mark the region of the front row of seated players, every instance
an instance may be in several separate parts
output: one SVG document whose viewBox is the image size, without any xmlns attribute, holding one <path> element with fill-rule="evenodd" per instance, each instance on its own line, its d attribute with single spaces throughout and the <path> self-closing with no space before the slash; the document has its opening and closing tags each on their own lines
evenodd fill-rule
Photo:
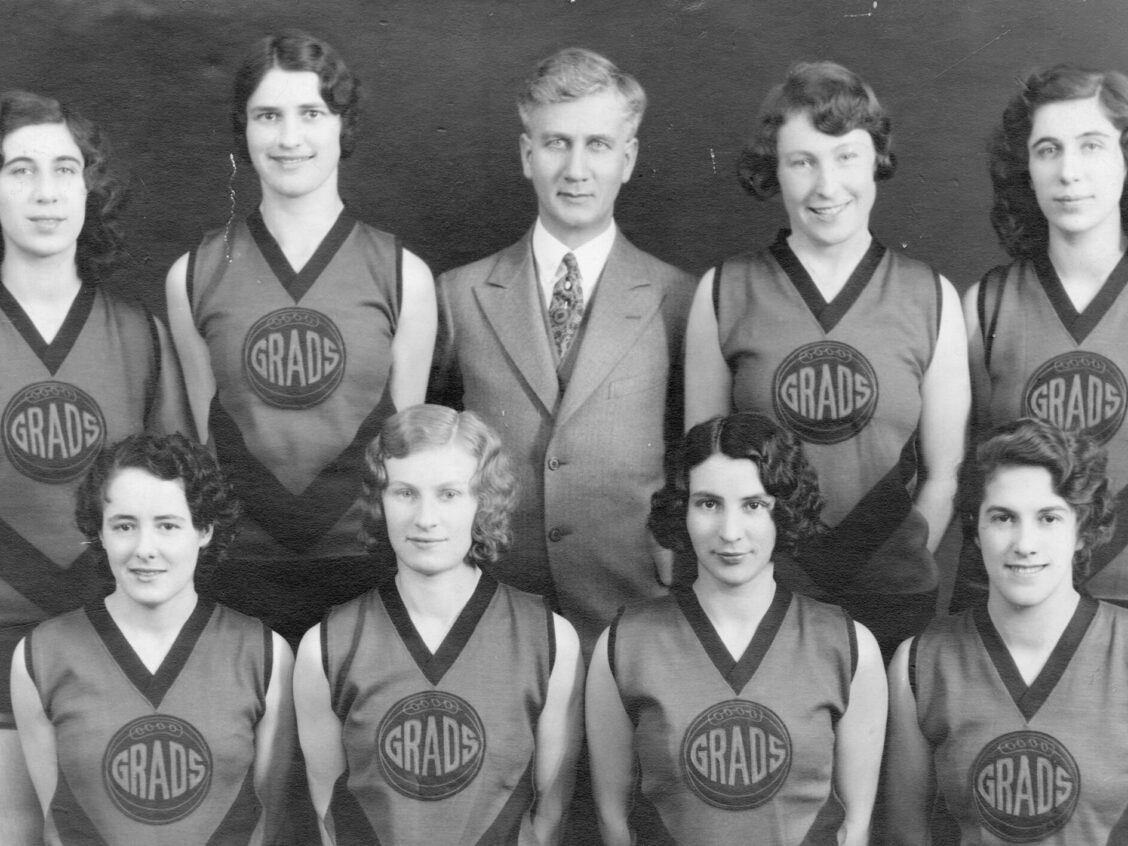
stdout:
<svg viewBox="0 0 1128 846">
<path fill-rule="evenodd" d="M 181 437 L 133 436 L 101 454 L 80 490 L 77 521 L 114 574 L 115 590 L 104 600 L 39 625 L 17 648 L 12 687 L 20 738 L 46 817 L 47 844 L 283 844 L 281 797 L 290 759 L 293 700 L 323 844 L 558 843 L 578 754 L 583 670 L 577 634 L 538 598 L 499 584 L 478 568 L 505 549 L 514 488 L 497 436 L 473 414 L 421 405 L 393 416 L 368 452 L 366 537 L 391 546 L 399 566 L 394 580 L 332 611 L 302 639 L 291 697 L 289 648 L 264 625 L 196 594 L 228 544 L 237 507 L 207 451 Z M 744 413 L 700 423 L 686 436 L 679 471 L 655 498 L 651 525 L 663 541 L 697 556 L 698 580 L 668 596 L 626 608 L 599 641 L 587 687 L 587 731 L 600 822 L 606 843 L 864 844 L 875 794 L 886 709 L 879 653 L 873 636 L 836 607 L 790 593 L 773 581 L 772 554 L 816 530 L 822 496 L 793 436 L 763 416 Z M 960 512 L 974 522 L 990 580 L 988 605 L 936 623 L 902 646 L 890 670 L 892 711 L 887 787 L 891 843 L 926 843 L 937 789 L 968 842 L 1123 843 L 1128 836 L 1128 742 L 1116 722 L 1128 709 L 1128 611 L 1079 595 L 1074 584 L 1111 524 L 1104 454 L 1088 439 L 1027 418 L 1006 426 L 980 447 L 961 484 Z"/>
</svg>

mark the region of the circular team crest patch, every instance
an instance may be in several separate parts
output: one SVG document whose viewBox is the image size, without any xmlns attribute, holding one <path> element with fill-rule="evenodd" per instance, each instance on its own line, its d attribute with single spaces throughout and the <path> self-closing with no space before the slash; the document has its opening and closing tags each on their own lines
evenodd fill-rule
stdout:
<svg viewBox="0 0 1128 846">
<path fill-rule="evenodd" d="M 773 384 L 773 403 L 777 418 L 807 442 L 819 444 L 836 444 L 852 438 L 868 424 L 875 411 L 878 398 L 878 384 L 874 368 L 860 352 L 843 343 L 828 340 L 805 345 L 793 351 L 777 368 Z"/>
<path fill-rule="evenodd" d="M 1080 771 L 1072 755 L 1055 737 L 1039 732 L 1024 730 L 1003 735 L 988 743 L 977 756 L 970 775 L 974 806 L 985 828 L 1005 841 L 1020 843 L 1038 841 L 1062 829 L 1070 819 L 1077 804 L 1081 788 Z"/>
<path fill-rule="evenodd" d="M 88 393 L 70 384 L 56 381 L 43 381 L 25 387 L 13 396 L 4 411 L 1 425 L 4 448 L 9 461 L 23 475 L 40 482 L 54 484 L 69 482 L 82 476 L 94 460 L 106 439 L 106 424 L 99 406 Z"/>
<path fill-rule="evenodd" d="M 253 389 L 262 400 L 272 406 L 285 409 L 302 409 L 316 406 L 332 394 L 343 378 L 346 360 L 344 340 L 338 328 L 327 316 L 309 309 L 290 307 L 271 312 L 258 320 L 251 328 L 244 341 L 244 370 Z"/>
<path fill-rule="evenodd" d="M 749 701 L 734 699 L 712 706 L 697 717 L 685 732 L 682 743 L 682 761 L 688 784 L 695 794 L 710 805 L 724 810 L 745 810 L 759 807 L 771 799 L 787 779 L 792 759 L 792 745 L 786 726 L 771 709 Z"/>
<path fill-rule="evenodd" d="M 388 711 L 377 730 L 378 756 L 382 772 L 392 787 L 405 796 L 421 800 L 440 800 L 459 793 L 476 777 L 482 765 L 486 747 L 484 725 L 470 703 L 455 695 L 440 691 L 428 691 L 409 696 L 401 700 Z"/>
<path fill-rule="evenodd" d="M 1077 351 L 1059 355 L 1047 361 L 1032 374 L 1025 387 L 1023 399 L 1024 413 L 1041 419 L 1065 429 L 1082 429 L 1101 443 L 1109 441 L 1119 429 L 1125 418 L 1128 383 L 1120 369 L 1109 359 L 1093 352 Z"/>
<path fill-rule="evenodd" d="M 115 805 L 127 816 L 141 823 L 160 825 L 174 822 L 191 814 L 206 797 L 211 783 L 213 768 L 210 750 L 202 734 L 188 722 L 173 716 L 155 714 L 133 720 L 117 732 L 106 749 L 103 759 L 104 783 Z"/>
</svg>

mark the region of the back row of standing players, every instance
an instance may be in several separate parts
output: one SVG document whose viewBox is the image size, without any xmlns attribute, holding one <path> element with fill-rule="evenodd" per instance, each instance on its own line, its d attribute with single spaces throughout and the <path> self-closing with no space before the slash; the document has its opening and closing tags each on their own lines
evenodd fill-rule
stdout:
<svg viewBox="0 0 1128 846">
<path fill-rule="evenodd" d="M 337 192 L 338 165 L 353 149 L 359 88 L 334 50 L 307 35 L 289 34 L 261 41 L 236 74 L 233 114 L 237 147 L 259 174 L 263 202 L 249 217 L 212 233 L 171 268 L 167 285 L 170 338 L 160 322 L 96 285 L 122 248 L 113 219 L 122 199 L 96 128 L 49 99 L 14 92 L 0 102 L 4 378 L 0 502 L 0 620 L 5 665 L 30 624 L 79 604 L 98 579 L 70 521 L 73 488 L 101 446 L 137 430 L 192 430 L 211 443 L 245 507 L 243 527 L 215 589 L 218 600 L 263 619 L 292 644 L 331 607 L 371 587 L 379 570 L 357 544 L 360 455 L 391 413 L 425 399 L 474 410 L 496 428 L 515 461 L 522 495 L 514 523 L 516 546 L 493 570 L 500 580 L 548 598 L 577 627 L 585 657 L 620 605 L 664 593 L 678 565 L 645 528 L 650 498 L 668 476 L 667 454 L 685 426 L 734 410 L 762 410 L 801 437 L 826 496 L 829 532 L 776 559 L 778 581 L 797 592 L 837 602 L 874 631 L 885 655 L 932 617 L 938 574 L 932 555 L 948 525 L 974 385 L 976 429 L 1026 414 L 1086 429 L 1109 447 L 1113 480 L 1126 479 L 1124 420 L 1128 350 L 1118 338 L 1125 323 L 1122 128 L 1128 124 L 1128 79 L 1061 66 L 1031 75 L 1009 106 L 992 141 L 993 225 L 1014 261 L 971 288 L 961 314 L 953 287 L 932 269 L 882 246 L 868 230 L 877 183 L 895 172 L 889 120 L 870 88 L 847 69 L 828 63 L 798 64 L 768 96 L 739 166 L 741 182 L 757 198 L 781 197 L 789 226 L 767 250 L 729 260 L 704 275 L 695 296 L 688 276 L 633 247 L 613 223 L 614 200 L 634 168 L 646 96 L 636 80 L 589 50 L 564 50 L 541 63 L 519 99 L 522 168 L 538 196 L 538 218 L 521 242 L 433 281 L 425 265 L 390 236 L 352 218 Z M 1127 519 L 1123 531 L 1094 559 L 1086 587 L 1095 597 L 1128 600 Z M 978 557 L 963 555 L 957 600 L 975 594 Z M 19 755 L 6 700 L 0 756 Z"/>
</svg>

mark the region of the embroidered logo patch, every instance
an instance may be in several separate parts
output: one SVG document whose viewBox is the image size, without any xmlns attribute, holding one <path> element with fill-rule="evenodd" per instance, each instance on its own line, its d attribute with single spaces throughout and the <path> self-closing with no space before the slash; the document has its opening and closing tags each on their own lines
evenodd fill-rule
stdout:
<svg viewBox="0 0 1128 846">
<path fill-rule="evenodd" d="M 12 397 L 4 412 L 2 420 L 2 435 L 5 452 L 11 464 L 24 475 L 39 482 L 54 484 L 69 482 L 82 476 L 92 463 L 105 442 L 106 424 L 99 406 L 88 393 L 70 384 L 56 381 L 44 381 L 27 386 Z"/>
<path fill-rule="evenodd" d="M 309 309 L 290 307 L 274 311 L 259 319 L 251 328 L 244 341 L 244 370 L 256 394 L 269 405 L 285 409 L 301 409 L 316 406 L 332 394 L 343 379 L 346 360 L 344 340 L 338 328 L 327 316 Z"/>
<path fill-rule="evenodd" d="M 1077 804 L 1081 788 L 1080 771 L 1072 755 L 1056 738 L 1040 732 L 1024 730 L 1005 734 L 988 743 L 977 756 L 970 774 L 974 806 L 985 828 L 1004 840 L 1017 843 L 1039 841 L 1062 829 L 1070 819 Z"/>
<path fill-rule="evenodd" d="M 391 708 L 382 720 L 377 733 L 378 756 L 382 772 L 390 784 L 403 795 L 420 800 L 440 800 L 461 792 L 476 776 L 482 766 L 486 745 L 485 731 L 481 720 L 471 705 L 456 695 L 439 691 L 428 691 L 406 697 Z"/>
<path fill-rule="evenodd" d="M 1125 418 L 1128 384 L 1123 373 L 1111 360 L 1093 352 L 1077 351 L 1056 356 L 1043 364 L 1032 374 L 1025 387 L 1023 399 L 1024 414 L 1042 419 L 1065 429 L 1082 429 L 1103 444 L 1115 435 Z"/>
<path fill-rule="evenodd" d="M 103 758 L 103 775 L 106 788 L 116 806 L 128 817 L 142 823 L 158 825 L 171 823 L 190 815 L 205 798 L 210 787 L 213 769 L 210 750 L 202 734 L 191 724 L 177 717 L 156 714 L 135 719 L 118 731 L 109 744 Z"/>
<path fill-rule="evenodd" d="M 864 429 L 874 415 L 878 398 L 878 386 L 876 374 L 871 364 L 861 353 L 846 344 L 828 340 L 805 345 L 793 351 L 776 370 L 773 383 L 773 403 L 777 418 L 805 441 L 820 444 L 835 444 L 848 440 Z"/>
<path fill-rule="evenodd" d="M 792 745 L 786 726 L 771 709 L 750 701 L 734 699 L 712 706 L 697 717 L 685 732 L 682 744 L 682 762 L 688 784 L 696 795 L 712 806 L 728 810 L 744 810 L 758 807 L 771 799 L 787 779 L 792 759 Z"/>
</svg>

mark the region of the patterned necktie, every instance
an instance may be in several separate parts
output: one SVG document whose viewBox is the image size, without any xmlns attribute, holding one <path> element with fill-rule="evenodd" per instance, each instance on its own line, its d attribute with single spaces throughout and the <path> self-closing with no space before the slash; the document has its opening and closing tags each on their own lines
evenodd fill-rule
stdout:
<svg viewBox="0 0 1128 846">
<path fill-rule="evenodd" d="M 584 302 L 579 268 L 574 254 L 570 252 L 565 254 L 557 271 L 548 310 L 549 323 L 554 341 L 561 359 L 565 357 L 576 335 L 583 316 Z"/>
</svg>

